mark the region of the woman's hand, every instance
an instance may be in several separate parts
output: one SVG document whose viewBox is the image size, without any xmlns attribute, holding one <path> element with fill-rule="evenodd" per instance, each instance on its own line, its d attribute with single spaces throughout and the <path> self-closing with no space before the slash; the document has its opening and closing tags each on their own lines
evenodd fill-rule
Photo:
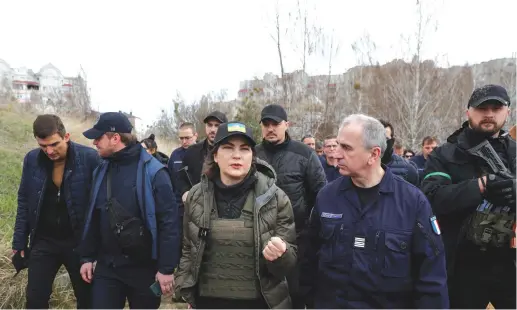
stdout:
<svg viewBox="0 0 517 310">
<path fill-rule="evenodd" d="M 281 238 L 277 237 L 272 237 L 265 247 L 262 253 L 265 259 L 272 262 L 279 258 L 285 253 L 287 249 L 287 245 Z"/>
</svg>

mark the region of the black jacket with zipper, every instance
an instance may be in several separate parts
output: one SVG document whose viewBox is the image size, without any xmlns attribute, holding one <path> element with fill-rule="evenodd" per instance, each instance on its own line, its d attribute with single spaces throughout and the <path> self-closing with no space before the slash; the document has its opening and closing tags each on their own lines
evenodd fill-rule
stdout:
<svg viewBox="0 0 517 310">
<path fill-rule="evenodd" d="M 464 227 L 469 217 L 484 200 L 479 188 L 478 178 L 491 171 L 487 164 L 482 160 L 468 153 L 466 151 L 482 142 L 472 135 L 472 131 L 465 122 L 462 128 L 458 130 L 448 138 L 446 143 L 434 150 L 429 156 L 427 161 L 421 188 L 429 200 L 440 225 L 444 244 L 447 256 L 447 262 L 448 272 L 452 275 L 456 254 L 456 249 L 464 238 Z M 508 134 L 502 131 L 499 137 L 488 139 L 491 144 L 513 174 L 516 170 L 516 144 L 514 140 L 510 139 Z"/>
</svg>

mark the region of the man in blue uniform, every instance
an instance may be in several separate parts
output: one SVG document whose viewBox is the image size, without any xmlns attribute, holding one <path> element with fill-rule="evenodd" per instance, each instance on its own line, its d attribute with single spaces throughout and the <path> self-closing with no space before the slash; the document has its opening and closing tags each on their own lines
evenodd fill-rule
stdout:
<svg viewBox="0 0 517 310">
<path fill-rule="evenodd" d="M 381 159 L 386 147 L 385 128 L 378 120 L 364 115 L 351 115 L 344 120 L 338 135 L 338 166 L 343 177 L 320 190 L 310 217 L 308 247 L 303 262 L 302 286 L 308 307 L 323 308 L 445 308 L 449 306 L 447 287 L 445 255 L 439 227 L 426 198 L 418 189 L 392 173 L 389 168 L 381 165 Z"/>
<path fill-rule="evenodd" d="M 168 165 L 168 168 L 171 179 L 178 208 L 178 212 L 179 220 L 178 219 L 180 239 L 178 243 L 180 256 L 181 258 L 182 243 L 183 221 L 184 207 L 178 183 L 179 179 L 179 173 L 183 166 L 183 159 L 189 147 L 195 144 L 198 136 L 194 123 L 186 122 L 180 125 L 178 132 L 178 137 L 181 143 L 181 146 L 177 148 L 171 153 Z"/>
</svg>

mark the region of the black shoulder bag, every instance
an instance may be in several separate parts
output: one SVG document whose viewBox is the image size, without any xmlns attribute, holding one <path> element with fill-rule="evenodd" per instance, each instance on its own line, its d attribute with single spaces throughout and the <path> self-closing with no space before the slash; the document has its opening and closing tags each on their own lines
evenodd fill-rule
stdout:
<svg viewBox="0 0 517 310">
<path fill-rule="evenodd" d="M 112 197 L 111 187 L 112 183 L 111 176 L 111 167 L 108 167 L 107 184 L 107 202 L 106 206 L 110 223 L 110 227 L 116 238 L 123 254 L 127 255 L 132 258 L 138 260 L 151 258 L 152 239 L 149 232 L 140 218 L 134 216 L 123 207 L 116 199 Z M 145 219 L 145 214 L 143 216 Z"/>
</svg>

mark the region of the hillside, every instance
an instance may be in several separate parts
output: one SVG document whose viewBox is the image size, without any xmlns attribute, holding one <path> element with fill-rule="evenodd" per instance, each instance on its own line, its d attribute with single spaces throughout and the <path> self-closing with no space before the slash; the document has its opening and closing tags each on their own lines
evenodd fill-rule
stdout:
<svg viewBox="0 0 517 310">
<path fill-rule="evenodd" d="M 0 309 L 20 309 L 25 307 L 25 288 L 27 281 L 27 270 L 22 271 L 17 277 L 13 279 L 14 270 L 11 264 L 11 246 L 13 227 L 16 215 L 17 199 L 17 193 L 25 154 L 31 149 L 37 146 L 32 133 L 32 125 L 35 115 L 18 113 L 0 110 L 0 232 Z M 54 291 L 51 301 L 51 308 L 75 308 L 75 299 L 69 282 L 68 275 L 62 267 L 54 283 Z M 91 145 L 91 141 L 84 138 L 81 133 L 91 125 L 91 121 L 81 122 L 68 118 L 62 118 L 66 128 L 70 133 L 73 141 L 86 145 Z M 173 304 L 164 298 L 161 307 L 170 308 L 185 308 L 184 304 Z"/>
</svg>

